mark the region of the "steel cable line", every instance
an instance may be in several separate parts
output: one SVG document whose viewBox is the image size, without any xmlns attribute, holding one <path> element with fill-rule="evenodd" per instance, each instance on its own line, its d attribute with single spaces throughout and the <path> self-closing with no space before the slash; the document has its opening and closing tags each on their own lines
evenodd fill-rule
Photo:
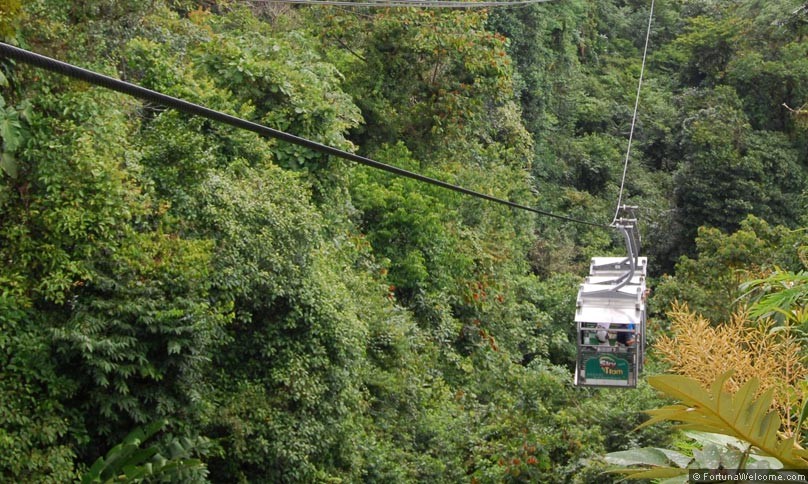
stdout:
<svg viewBox="0 0 808 484">
<path fill-rule="evenodd" d="M 437 0 L 360 0 L 356 1 L 344 0 L 246 0 L 246 3 L 257 4 L 269 4 L 273 3 L 336 6 L 347 6 L 367 8 L 385 8 L 398 7 L 407 8 L 411 7 L 420 8 L 447 8 L 464 9 L 498 7 L 514 7 L 527 6 L 539 3 L 548 3 L 556 0 L 505 0 L 497 1 L 483 0 L 479 1 Z"/>
<path fill-rule="evenodd" d="M 545 211 L 482 193 L 390 165 L 330 146 L 300 137 L 177 98 L 48 57 L 4 43 L 0 42 L 0 55 L 46 70 L 119 92 L 180 111 L 220 122 L 256 133 L 264 137 L 278 139 L 322 153 L 351 161 L 397 175 L 437 186 L 460 193 L 545 216 L 570 222 L 609 229 L 608 225 L 581 220 Z"/>
<path fill-rule="evenodd" d="M 624 164 L 620 187 L 618 196 L 617 205 L 612 223 L 613 226 L 617 221 L 621 207 L 626 178 L 631 149 L 636 123 L 645 67 L 646 63 L 654 9 L 654 0 L 651 0 L 650 10 L 644 48 L 641 67 L 635 101 Z"/>
</svg>

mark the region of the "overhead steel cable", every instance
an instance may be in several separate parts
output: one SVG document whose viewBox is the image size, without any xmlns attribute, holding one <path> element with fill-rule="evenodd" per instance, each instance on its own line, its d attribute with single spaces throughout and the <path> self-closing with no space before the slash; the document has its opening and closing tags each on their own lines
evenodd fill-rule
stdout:
<svg viewBox="0 0 808 484">
<path fill-rule="evenodd" d="M 648 50 L 654 11 L 654 0 L 651 0 L 650 10 L 644 47 L 641 66 L 636 94 L 635 102 L 629 135 L 622 176 L 618 196 L 617 204 L 612 224 L 613 225 L 617 222 L 618 216 L 622 205 L 622 201 L 630 156 L 632 143 L 638 114 L 638 110 Z"/>
<path fill-rule="evenodd" d="M 548 3 L 556 0 L 511 0 L 491 1 L 487 0 L 475 1 L 439 0 L 360 0 L 356 1 L 342 0 L 246 0 L 251 4 L 268 4 L 273 3 L 336 6 L 348 6 L 364 8 L 393 8 L 397 7 L 406 8 L 449 8 L 462 9 L 504 7 L 514 7 L 527 6 L 539 3 Z"/>
<path fill-rule="evenodd" d="M 489 195 L 403 169 L 333 147 L 300 137 L 177 98 L 48 57 L 4 43 L 0 42 L 0 55 L 43 69 L 122 93 L 186 113 L 217 121 L 267 137 L 281 140 L 322 153 L 351 161 L 400 176 L 437 186 L 456 192 L 545 216 L 580 224 L 604 228 L 608 225 L 581 220 L 545 211 Z"/>
</svg>

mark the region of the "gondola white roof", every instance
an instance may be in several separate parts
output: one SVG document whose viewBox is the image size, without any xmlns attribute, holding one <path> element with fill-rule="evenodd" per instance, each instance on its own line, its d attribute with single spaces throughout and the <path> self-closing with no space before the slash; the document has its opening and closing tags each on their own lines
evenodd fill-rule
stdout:
<svg viewBox="0 0 808 484">
<path fill-rule="evenodd" d="M 582 284 L 579 291 L 575 316 L 575 322 L 619 324 L 640 324 L 645 310 L 645 303 L 642 296 L 645 291 L 644 278 L 636 277 L 642 282 L 638 284 L 627 284 L 616 290 L 610 290 L 604 284 Z"/>
<path fill-rule="evenodd" d="M 590 264 L 590 276 L 618 276 L 624 274 L 630 267 L 626 257 L 592 257 Z M 647 257 L 637 257 L 636 262 L 636 266 L 633 274 L 645 277 L 647 274 Z"/>
</svg>

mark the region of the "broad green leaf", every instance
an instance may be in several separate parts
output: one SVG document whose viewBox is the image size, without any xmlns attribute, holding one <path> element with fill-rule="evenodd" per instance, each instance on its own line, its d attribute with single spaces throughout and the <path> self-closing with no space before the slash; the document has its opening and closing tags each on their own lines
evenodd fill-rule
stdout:
<svg viewBox="0 0 808 484">
<path fill-rule="evenodd" d="M 665 453 L 656 448 L 639 448 L 625 451 L 620 451 L 606 454 L 605 459 L 607 463 L 615 465 L 627 466 L 636 465 L 665 466 L 669 465 L 670 461 Z"/>
<path fill-rule="evenodd" d="M 16 179 L 18 173 L 18 169 L 17 162 L 15 158 L 12 154 L 7 152 L 3 152 L 0 156 L 0 167 L 6 174 L 12 178 Z"/>
<path fill-rule="evenodd" d="M 749 444 L 734 437 L 716 433 L 696 431 L 687 431 L 683 433 L 688 437 L 702 444 L 712 443 L 720 446 L 729 447 L 744 451 L 749 447 Z"/>
<path fill-rule="evenodd" d="M 33 107 L 31 101 L 27 99 L 23 101 L 18 105 L 18 110 L 20 118 L 28 122 L 30 122 L 32 118 L 33 112 Z"/>
<path fill-rule="evenodd" d="M 769 390 L 760 397 L 753 401 L 743 410 L 743 414 L 737 421 L 738 426 L 746 433 L 754 433 L 757 429 L 755 427 L 756 423 L 760 423 L 769 410 L 773 400 L 773 391 Z"/>
<path fill-rule="evenodd" d="M 656 448 L 661 452 L 664 453 L 667 458 L 678 467 L 685 468 L 689 465 L 692 460 L 692 458 L 679 452 L 669 449 Z"/>
<path fill-rule="evenodd" d="M 778 459 L 788 467 L 799 468 L 808 468 L 808 452 L 795 447 L 794 438 L 780 440 L 777 433 L 780 427 L 780 418 L 776 412 L 770 410 L 773 399 L 773 391 L 769 389 L 756 399 L 752 396 L 758 385 L 757 381 L 753 380 L 742 387 L 734 396 L 722 391 L 723 383 L 729 377 L 728 373 L 718 378 L 712 386 L 712 392 L 707 392 L 694 380 L 676 375 L 662 375 L 649 377 L 648 381 L 652 386 L 669 395 L 682 401 L 686 405 L 673 405 L 646 412 L 652 417 L 648 422 L 657 422 L 665 420 L 681 422 L 680 428 L 687 430 L 694 430 L 724 434 L 749 443 L 759 449 L 764 453 Z"/>
<path fill-rule="evenodd" d="M 721 461 L 721 457 L 719 449 L 715 444 L 706 444 L 702 450 L 695 449 L 693 453 L 697 463 L 700 468 L 705 468 L 714 469 L 719 468 Z"/>
<path fill-rule="evenodd" d="M 669 478 L 686 475 L 688 474 L 688 469 L 675 468 L 669 467 L 660 467 L 641 471 L 627 475 L 627 479 L 646 479 Z"/>
<path fill-rule="evenodd" d="M 16 151 L 19 147 L 22 140 L 21 131 L 21 126 L 19 122 L 19 118 L 16 112 L 9 108 L 3 112 L 3 114 L 0 118 L 0 137 L 2 137 L 4 150 L 10 152 Z"/>
<path fill-rule="evenodd" d="M 154 446 L 144 449 L 127 445 L 119 444 L 107 453 L 106 458 L 99 458 L 83 477 L 81 482 L 85 484 L 105 482 L 140 482 L 140 479 L 151 476 L 166 476 L 186 470 L 204 468 L 204 464 L 197 459 L 179 458 L 166 459 L 159 454 Z M 190 446 L 186 446 L 182 451 L 186 456 L 191 452 Z"/>
<path fill-rule="evenodd" d="M 753 379 L 745 383 L 735 394 L 733 401 L 733 410 L 731 420 L 733 424 L 738 424 L 743 416 L 744 411 L 750 407 L 753 403 L 758 389 L 758 381 Z"/>
<path fill-rule="evenodd" d="M 705 391 L 697 381 L 680 375 L 658 375 L 647 378 L 650 385 L 671 397 L 679 400 L 688 405 L 697 404 L 703 406 L 711 406 L 711 395 Z"/>
</svg>

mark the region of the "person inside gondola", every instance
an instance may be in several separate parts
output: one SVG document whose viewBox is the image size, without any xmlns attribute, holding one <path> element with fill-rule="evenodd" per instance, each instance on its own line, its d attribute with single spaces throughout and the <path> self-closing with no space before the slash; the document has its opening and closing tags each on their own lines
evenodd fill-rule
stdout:
<svg viewBox="0 0 808 484">
<path fill-rule="evenodd" d="M 616 342 L 625 346 L 633 346 L 635 343 L 635 329 L 636 327 L 634 323 L 622 324 L 617 324 L 619 331 L 609 331 L 610 323 L 598 323 L 596 334 L 597 339 L 600 344 L 605 344 L 610 340 L 614 340 L 616 337 Z"/>
<path fill-rule="evenodd" d="M 611 324 L 607 323 L 598 323 L 596 334 L 597 339 L 600 344 L 607 344 L 611 339 L 613 346 L 615 338 L 617 343 L 629 347 L 634 345 L 636 341 L 635 334 L 636 325 L 633 323 L 615 325 L 619 328 L 617 331 L 609 331 Z"/>
<path fill-rule="evenodd" d="M 631 323 L 626 325 L 622 325 L 627 331 L 619 331 L 617 334 L 617 342 L 626 346 L 633 346 L 635 343 L 635 324 Z"/>
<path fill-rule="evenodd" d="M 609 334 L 608 327 L 609 329 L 609 323 L 598 323 L 597 326 L 596 336 L 599 343 L 601 344 L 605 344 L 608 342 Z"/>
</svg>

